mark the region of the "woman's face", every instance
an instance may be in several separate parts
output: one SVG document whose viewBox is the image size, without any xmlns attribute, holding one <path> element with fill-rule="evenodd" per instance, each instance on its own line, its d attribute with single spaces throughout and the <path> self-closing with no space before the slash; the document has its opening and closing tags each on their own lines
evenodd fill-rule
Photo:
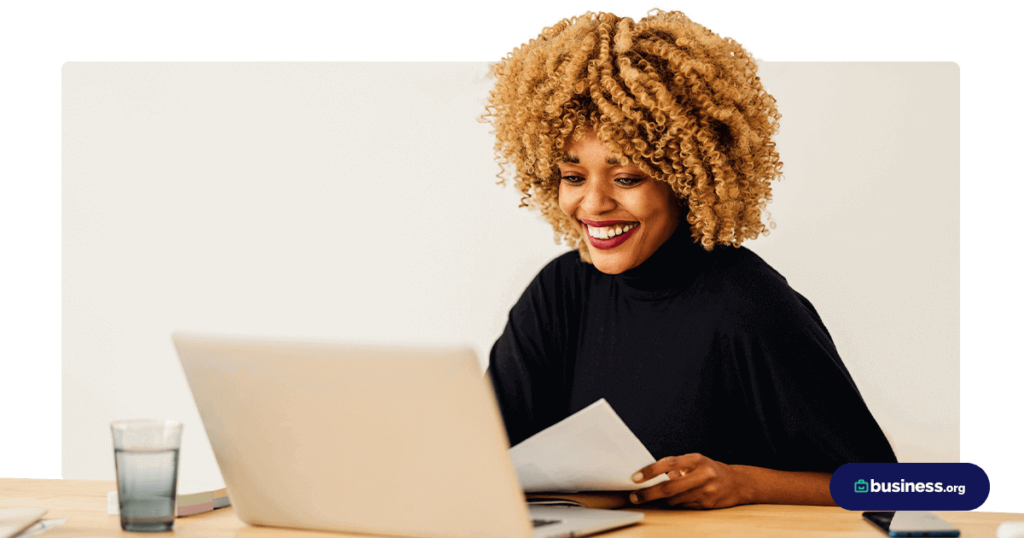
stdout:
<svg viewBox="0 0 1024 538">
<path fill-rule="evenodd" d="M 561 210 L 575 222 L 588 244 L 591 257 L 596 268 L 605 274 L 618 274 L 638 266 L 653 254 L 673 233 L 680 222 L 682 211 L 676 197 L 668 185 L 647 176 L 635 165 L 622 166 L 612 159 L 611 152 L 591 133 L 578 142 L 570 140 L 566 147 L 563 161 L 559 163 L 561 178 L 559 189 L 559 203 Z"/>
</svg>

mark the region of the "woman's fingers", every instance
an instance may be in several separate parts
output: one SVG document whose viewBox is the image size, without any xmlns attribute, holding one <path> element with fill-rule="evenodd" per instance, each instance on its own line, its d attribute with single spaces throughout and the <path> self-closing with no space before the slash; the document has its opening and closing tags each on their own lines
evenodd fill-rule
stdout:
<svg viewBox="0 0 1024 538">
<path fill-rule="evenodd" d="M 698 466 L 678 477 L 653 486 L 635 491 L 630 496 L 631 503 L 638 504 L 658 499 L 671 497 L 703 487 L 709 479 L 710 474 L 704 471 L 705 467 Z"/>
<path fill-rule="evenodd" d="M 698 454 L 689 454 L 684 456 L 665 458 L 641 470 L 639 479 L 646 480 L 664 473 L 668 474 L 670 480 L 633 492 L 629 498 L 634 504 L 638 504 L 665 498 L 668 505 L 689 508 L 707 509 L 737 505 L 741 501 L 740 484 L 731 467 Z"/>
<path fill-rule="evenodd" d="M 636 483 L 642 483 L 661 474 L 677 470 L 681 475 L 691 471 L 701 464 L 703 460 L 708 459 L 700 454 L 693 453 L 682 456 L 676 456 L 664 458 L 654 463 L 643 468 L 633 475 L 632 479 Z"/>
</svg>

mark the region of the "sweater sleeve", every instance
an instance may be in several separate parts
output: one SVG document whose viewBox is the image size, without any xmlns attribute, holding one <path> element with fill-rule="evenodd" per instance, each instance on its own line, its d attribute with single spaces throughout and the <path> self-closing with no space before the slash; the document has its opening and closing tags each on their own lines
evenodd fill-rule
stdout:
<svg viewBox="0 0 1024 538">
<path fill-rule="evenodd" d="M 742 392 L 755 422 L 760 424 L 763 437 L 779 470 L 833 472 L 843 464 L 857 462 L 897 462 L 893 450 L 860 394 L 850 374 L 844 365 L 824 324 L 810 302 L 792 289 L 776 274 L 769 283 L 761 282 L 756 291 L 749 287 L 743 291 L 746 298 L 744 310 L 736 316 L 737 325 L 729 330 L 725 340 L 739 377 L 746 386 Z"/>
<path fill-rule="evenodd" d="M 578 313 L 574 305 L 575 285 L 572 280 L 578 263 L 578 253 L 571 252 L 551 262 L 536 276 L 510 311 L 508 321 L 501 335 L 491 349 L 488 370 L 500 408 L 510 443 L 513 446 L 567 416 L 572 369 L 571 360 L 574 353 L 575 343 L 571 337 L 578 326 Z"/>
</svg>

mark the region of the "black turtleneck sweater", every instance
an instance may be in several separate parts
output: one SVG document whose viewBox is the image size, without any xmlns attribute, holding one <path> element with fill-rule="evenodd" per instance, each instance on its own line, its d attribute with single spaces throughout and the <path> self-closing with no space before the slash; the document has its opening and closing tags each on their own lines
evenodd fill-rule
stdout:
<svg viewBox="0 0 1024 538">
<path fill-rule="evenodd" d="M 538 274 L 512 309 L 505 330 L 491 350 L 489 371 L 512 446 L 603 397 L 657 459 L 697 452 L 723 463 L 751 465 L 779 470 L 831 472 L 848 462 L 896 462 L 895 454 L 865 404 L 814 307 L 758 256 L 745 248 L 717 247 L 709 253 L 687 238 L 688 226 L 683 226 L 643 264 L 619 275 L 603 274 L 573 251 L 555 259 Z"/>
</svg>

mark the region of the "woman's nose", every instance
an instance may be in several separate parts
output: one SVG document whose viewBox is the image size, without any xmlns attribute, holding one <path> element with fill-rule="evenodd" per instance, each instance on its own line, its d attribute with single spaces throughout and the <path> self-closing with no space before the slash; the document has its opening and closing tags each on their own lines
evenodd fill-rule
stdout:
<svg viewBox="0 0 1024 538">
<path fill-rule="evenodd" d="M 588 181 L 584 186 L 584 191 L 580 206 L 588 215 L 595 216 L 613 210 L 617 204 L 601 183 L 597 181 Z"/>
</svg>

